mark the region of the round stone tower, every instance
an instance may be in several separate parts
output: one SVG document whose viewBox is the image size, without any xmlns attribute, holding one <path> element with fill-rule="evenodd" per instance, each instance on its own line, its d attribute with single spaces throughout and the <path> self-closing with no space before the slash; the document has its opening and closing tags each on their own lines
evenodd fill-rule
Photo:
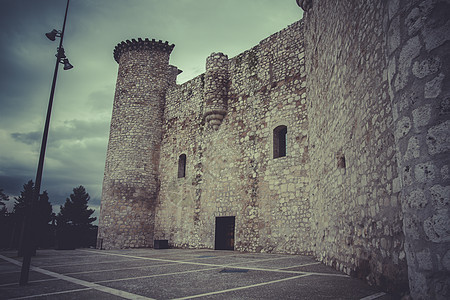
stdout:
<svg viewBox="0 0 450 300">
<path fill-rule="evenodd" d="M 229 79 L 228 70 L 228 56 L 222 53 L 213 53 L 207 58 L 206 63 L 205 86 L 204 91 L 205 107 L 203 115 L 206 123 L 216 130 L 217 130 L 226 114 L 227 110 L 228 84 Z"/>
<path fill-rule="evenodd" d="M 158 170 L 160 151 L 160 144 L 162 137 L 162 122 L 166 90 L 170 84 L 174 84 L 173 75 L 174 71 L 169 64 L 169 57 L 174 45 L 170 45 L 166 42 L 144 39 L 133 40 L 119 43 L 114 50 L 114 58 L 119 65 L 106 160 L 99 222 L 98 247 L 103 249 L 145 247 L 151 247 L 153 243 L 155 202 L 159 188 Z"/>
</svg>

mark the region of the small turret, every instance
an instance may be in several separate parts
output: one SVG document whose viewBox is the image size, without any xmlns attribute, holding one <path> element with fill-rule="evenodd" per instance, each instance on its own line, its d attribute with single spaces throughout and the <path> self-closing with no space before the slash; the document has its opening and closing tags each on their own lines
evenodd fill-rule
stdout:
<svg viewBox="0 0 450 300">
<path fill-rule="evenodd" d="M 218 129 L 227 112 L 228 90 L 228 83 L 229 79 L 228 66 L 229 63 L 227 55 L 220 53 L 213 53 L 206 59 L 206 68 L 204 92 L 205 106 L 203 115 L 205 122 L 215 130 Z"/>
</svg>

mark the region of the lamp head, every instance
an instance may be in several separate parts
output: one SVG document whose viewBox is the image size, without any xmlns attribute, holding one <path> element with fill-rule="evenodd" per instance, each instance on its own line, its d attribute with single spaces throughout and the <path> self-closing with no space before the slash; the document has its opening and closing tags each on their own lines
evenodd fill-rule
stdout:
<svg viewBox="0 0 450 300">
<path fill-rule="evenodd" d="M 69 70 L 73 68 L 73 64 L 72 66 L 67 58 L 64 58 L 63 62 L 64 66 L 63 69 L 65 70 Z"/>
<path fill-rule="evenodd" d="M 52 30 L 52 31 L 45 34 L 48 39 L 52 41 L 56 41 L 55 40 L 58 35 L 58 31 L 55 29 Z"/>
</svg>

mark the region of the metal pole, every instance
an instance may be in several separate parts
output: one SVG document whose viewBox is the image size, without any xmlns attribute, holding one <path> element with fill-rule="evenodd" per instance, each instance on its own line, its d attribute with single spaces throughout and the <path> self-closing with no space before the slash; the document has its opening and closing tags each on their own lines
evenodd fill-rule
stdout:
<svg viewBox="0 0 450 300">
<path fill-rule="evenodd" d="M 50 121 L 53 100 L 56 84 L 58 69 L 63 52 L 63 40 L 67 16 L 69 4 L 69 0 L 67 2 L 62 30 L 60 36 L 60 40 L 54 72 L 48 107 L 41 146 L 38 167 L 36 175 L 34 194 L 31 205 L 28 206 L 25 217 L 24 226 L 24 231 L 22 237 L 22 242 L 24 251 L 19 285 L 26 285 L 28 282 L 30 265 L 31 263 L 31 257 L 35 249 L 34 236 L 31 231 L 34 229 L 32 222 L 34 220 L 32 207 L 37 204 L 40 192 L 45 154 Z"/>
</svg>

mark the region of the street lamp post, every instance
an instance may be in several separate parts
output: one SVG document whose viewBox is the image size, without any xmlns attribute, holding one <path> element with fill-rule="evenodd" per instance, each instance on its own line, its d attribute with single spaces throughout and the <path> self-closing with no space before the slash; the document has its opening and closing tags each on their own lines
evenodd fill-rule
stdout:
<svg viewBox="0 0 450 300">
<path fill-rule="evenodd" d="M 36 176 L 34 194 L 30 205 L 27 207 L 21 240 L 23 249 L 23 256 L 21 272 L 19 284 L 25 286 L 28 282 L 31 258 L 36 246 L 35 241 L 35 237 L 32 233 L 33 229 L 33 206 L 36 206 L 39 198 L 46 147 L 54 95 L 56 84 L 58 69 L 60 63 L 64 64 L 64 71 L 74 67 L 69 62 L 65 54 L 63 47 L 63 40 L 69 4 L 69 0 L 67 2 L 62 30 L 61 33 L 54 29 L 50 32 L 46 34 L 47 38 L 53 41 L 58 37 L 60 38 L 59 46 L 57 50 L 56 61 L 47 112 L 43 135 L 38 166 Z"/>
</svg>

